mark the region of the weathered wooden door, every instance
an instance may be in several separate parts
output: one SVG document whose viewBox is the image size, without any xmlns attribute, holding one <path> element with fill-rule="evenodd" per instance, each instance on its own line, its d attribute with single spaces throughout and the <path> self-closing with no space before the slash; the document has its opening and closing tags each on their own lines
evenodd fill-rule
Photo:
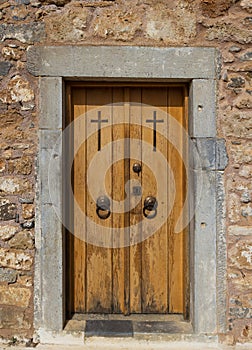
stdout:
<svg viewBox="0 0 252 350">
<path fill-rule="evenodd" d="M 187 186 L 184 162 L 186 158 L 185 131 L 187 127 L 187 86 L 158 84 L 146 85 L 94 84 L 88 83 L 83 85 L 69 84 L 67 91 L 67 123 L 79 120 L 73 128 L 71 147 L 76 148 L 72 172 L 72 185 L 76 203 L 70 203 L 69 211 L 73 217 L 73 233 L 67 233 L 66 247 L 67 251 L 66 263 L 67 269 L 67 308 L 69 313 L 186 313 L 188 296 L 187 291 L 187 229 L 175 233 L 175 225 L 182 214 L 182 208 L 186 208 L 185 201 Z M 82 220 L 76 208 L 78 205 L 83 213 Z M 96 203 L 100 199 L 103 204 Z"/>
</svg>

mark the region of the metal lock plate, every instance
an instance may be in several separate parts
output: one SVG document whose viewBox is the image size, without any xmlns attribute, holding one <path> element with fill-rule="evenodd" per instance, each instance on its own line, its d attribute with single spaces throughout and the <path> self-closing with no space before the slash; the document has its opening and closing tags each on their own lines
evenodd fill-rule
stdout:
<svg viewBox="0 0 252 350">
<path fill-rule="evenodd" d="M 133 186 L 133 195 L 137 196 L 141 196 L 142 192 L 141 186 Z"/>
</svg>

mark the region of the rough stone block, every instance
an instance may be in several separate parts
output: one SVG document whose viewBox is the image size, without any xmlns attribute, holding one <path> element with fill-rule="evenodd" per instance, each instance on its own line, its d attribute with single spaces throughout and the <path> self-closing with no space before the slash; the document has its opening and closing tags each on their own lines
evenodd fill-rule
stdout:
<svg viewBox="0 0 252 350">
<path fill-rule="evenodd" d="M 30 270 L 33 264 L 33 257 L 29 254 L 23 251 L 12 251 L 9 249 L 4 248 L 0 248 L 0 266 L 14 269 L 19 270 Z"/>
<path fill-rule="evenodd" d="M 34 204 L 23 204 L 22 207 L 22 215 L 23 219 L 30 219 L 34 217 Z"/>
<path fill-rule="evenodd" d="M 102 12 L 99 17 L 95 17 L 92 23 L 92 28 L 94 35 L 105 39 L 108 38 L 112 38 L 116 40 L 127 41 L 132 40 L 142 24 L 142 19 L 144 15 L 143 9 L 139 7 L 138 11 L 126 11 L 120 7 L 111 11 L 111 8 L 108 8 L 103 11 Z"/>
<path fill-rule="evenodd" d="M 13 65 L 9 62 L 8 62 L 2 61 L 4 62 L 0 62 L 0 76 L 5 76 L 7 75 L 9 71 L 12 66 Z"/>
<path fill-rule="evenodd" d="M 10 160 L 8 163 L 8 172 L 11 174 L 15 173 L 21 175 L 30 175 L 32 171 L 33 165 L 33 159 L 30 157 L 25 156 L 18 159 Z"/>
<path fill-rule="evenodd" d="M 147 25 L 143 26 L 145 37 L 153 39 L 156 41 L 161 41 L 167 44 L 171 44 L 173 43 L 177 45 L 187 43 L 191 41 L 197 34 L 197 25 L 196 18 L 195 14 L 190 7 L 184 7 L 176 6 L 176 1 L 175 3 L 176 9 L 171 9 L 171 5 L 164 1 L 165 2 L 153 2 L 153 4 L 146 13 L 146 24 Z M 144 16 L 140 17 L 144 19 Z"/>
<path fill-rule="evenodd" d="M 230 247 L 228 254 L 230 260 L 232 265 L 239 269 L 243 269 L 252 270 L 252 244 L 250 239 L 244 240 L 244 239 L 236 242 L 231 246 Z"/>
<path fill-rule="evenodd" d="M 19 228 L 20 227 L 9 224 L 11 225 L 6 225 L 0 226 L 0 240 L 7 241 L 11 238 L 19 231 Z"/>
<path fill-rule="evenodd" d="M 0 268 L 0 282 L 7 282 L 8 284 L 15 283 L 17 279 L 17 271 L 10 269 L 4 268 Z"/>
<path fill-rule="evenodd" d="M 9 247 L 10 247 L 14 249 L 33 249 L 34 245 L 34 241 L 31 234 L 29 232 L 23 231 L 25 232 L 20 232 L 16 234 L 13 238 L 11 238 L 8 242 Z"/>
<path fill-rule="evenodd" d="M 0 307 L 0 329 L 24 329 L 29 330 L 32 326 L 32 322 L 27 321 L 26 317 L 25 316 L 25 311 L 21 308 L 15 307 L 15 308 L 7 306 L 8 307 Z"/>
<path fill-rule="evenodd" d="M 232 316 L 236 318 L 240 318 L 244 319 L 246 318 L 251 319 L 252 317 L 252 309 L 246 308 L 241 308 L 237 307 L 235 308 L 230 308 L 230 316 Z"/>
<path fill-rule="evenodd" d="M 240 4 L 240 6 L 244 9 L 245 9 L 250 13 L 252 13 L 252 5 L 250 0 L 242 0 Z"/>
<path fill-rule="evenodd" d="M 30 181 L 26 179 L 21 179 L 18 177 L 2 177 L 0 180 L 0 194 L 10 194 L 8 195 L 23 193 L 27 191 L 28 192 L 32 189 L 32 185 Z"/>
<path fill-rule="evenodd" d="M 30 287 L 34 285 L 33 282 L 33 273 L 28 273 L 30 272 L 24 273 L 23 272 L 18 274 L 17 283 L 20 285 L 27 286 L 25 287 Z"/>
<path fill-rule="evenodd" d="M 241 204 L 239 196 L 235 193 L 228 193 L 227 196 L 227 201 L 228 217 L 230 221 L 231 224 L 237 224 L 241 219 Z"/>
<path fill-rule="evenodd" d="M 240 176 L 244 178 L 248 179 L 252 178 L 252 164 L 250 165 L 243 165 L 240 170 L 239 173 Z"/>
<path fill-rule="evenodd" d="M 0 220 L 6 221 L 10 220 L 15 219 L 17 211 L 17 208 L 15 203 L 10 203 L 10 201 L 6 199 L 0 199 Z"/>
<path fill-rule="evenodd" d="M 228 231 L 228 232 L 230 235 L 239 236 L 252 236 L 252 227 L 250 226 L 241 226 L 236 225 L 232 226 L 229 226 Z"/>
<path fill-rule="evenodd" d="M 217 21 L 207 29 L 205 37 L 207 40 L 223 42 L 228 41 L 234 42 L 242 44 L 250 44 L 252 41 L 252 35 L 250 29 L 246 27 L 242 27 L 238 25 L 238 21 L 231 21 L 233 22 L 227 21 Z"/>
<path fill-rule="evenodd" d="M 32 44 L 41 41 L 44 37 L 45 36 L 44 25 L 43 23 L 38 23 L 32 22 L 34 23 L 29 23 L 17 25 L 11 24 L 1 24 L 0 27 L 0 41 L 5 41 L 3 40 L 10 39 L 17 40 L 23 43 Z"/>
<path fill-rule="evenodd" d="M 225 136 L 229 136 L 237 138 L 250 138 L 252 133 L 252 124 L 251 111 L 249 110 L 247 111 L 239 111 L 231 115 L 229 114 L 225 114 L 222 120 L 222 130 Z"/>
<path fill-rule="evenodd" d="M 31 290 L 28 288 L 22 288 L 14 286 L 8 286 L 4 285 L 6 286 L 0 286 L 0 295 L 1 305 L 11 305 L 19 307 L 28 307 L 28 306 L 30 302 L 31 294 Z"/>
<path fill-rule="evenodd" d="M 232 162 L 232 163 L 237 164 L 245 165 L 246 164 L 251 164 L 252 162 L 252 151 L 251 153 L 252 145 L 252 141 L 248 140 L 244 141 L 242 141 L 238 143 L 232 143 L 230 144 L 228 149 L 229 151 L 229 157 Z"/>
<path fill-rule="evenodd" d="M 25 78 L 19 75 L 14 75 L 16 76 L 12 77 L 8 84 L 7 89 L 8 92 L 7 97 L 7 102 L 10 103 L 14 103 L 19 102 L 24 103 L 29 102 L 34 100 L 34 92 L 30 85 L 29 81 Z"/>
<path fill-rule="evenodd" d="M 209 17 L 217 17 L 224 14 L 232 5 L 233 4 L 233 0 L 217 0 L 219 1 L 213 0 L 209 0 L 207 1 L 203 1 L 200 6 L 201 6 L 204 16 Z"/>
<path fill-rule="evenodd" d="M 45 20 L 45 25 L 48 39 L 52 42 L 82 42 L 86 40 L 87 35 L 88 31 L 87 27 L 91 16 L 91 12 L 89 8 L 77 7 L 73 7 L 66 11 L 58 13 L 53 16 L 47 16 Z"/>
</svg>

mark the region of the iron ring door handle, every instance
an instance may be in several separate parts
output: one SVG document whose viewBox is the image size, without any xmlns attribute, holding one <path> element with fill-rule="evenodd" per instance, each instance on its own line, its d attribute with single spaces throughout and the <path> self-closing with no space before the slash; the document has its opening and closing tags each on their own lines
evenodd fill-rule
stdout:
<svg viewBox="0 0 252 350">
<path fill-rule="evenodd" d="M 99 196 L 96 201 L 96 212 L 99 218 L 103 219 L 107 219 L 109 217 L 111 213 L 110 208 L 110 201 L 108 197 L 106 196 Z"/>
<path fill-rule="evenodd" d="M 158 203 L 156 198 L 152 196 L 148 196 L 144 201 L 143 215 L 147 218 L 150 219 L 154 218 L 157 214 L 157 209 Z"/>
</svg>

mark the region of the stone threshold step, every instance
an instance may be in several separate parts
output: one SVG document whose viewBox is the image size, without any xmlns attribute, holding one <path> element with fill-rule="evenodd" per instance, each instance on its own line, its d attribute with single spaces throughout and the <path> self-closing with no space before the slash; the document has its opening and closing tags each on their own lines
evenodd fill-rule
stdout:
<svg viewBox="0 0 252 350">
<path fill-rule="evenodd" d="M 35 349 L 40 350 L 111 350 L 169 350 L 235 350 L 252 350 L 252 344 L 238 344 L 234 346 L 229 346 L 220 344 L 212 343 L 211 344 L 195 342 L 162 342 L 157 341 L 153 342 L 141 341 L 130 341 L 126 339 L 116 339 L 110 338 L 110 342 L 103 338 L 92 338 L 84 344 L 80 346 L 66 345 L 52 345 L 40 344 L 35 347 Z M 9 346 L 0 346 L 0 350 L 31 350 L 31 347 Z"/>
</svg>

